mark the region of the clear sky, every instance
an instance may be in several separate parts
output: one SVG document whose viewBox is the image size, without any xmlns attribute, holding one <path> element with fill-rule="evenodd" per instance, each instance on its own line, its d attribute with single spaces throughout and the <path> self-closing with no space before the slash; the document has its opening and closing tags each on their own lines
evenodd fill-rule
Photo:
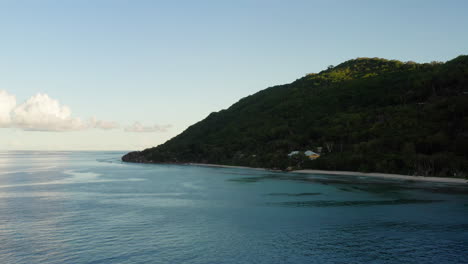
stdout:
<svg viewBox="0 0 468 264">
<path fill-rule="evenodd" d="M 211 112 L 227 108 L 241 98 L 273 85 L 288 83 L 310 72 L 317 72 L 355 57 L 378 57 L 418 62 L 445 61 L 468 52 L 468 1 L 393 0 L 351 1 L 274 1 L 223 1 L 61 0 L 5 0 L 0 2 L 0 128 L 0 149 L 129 150 L 155 146 L 176 135 Z"/>
</svg>

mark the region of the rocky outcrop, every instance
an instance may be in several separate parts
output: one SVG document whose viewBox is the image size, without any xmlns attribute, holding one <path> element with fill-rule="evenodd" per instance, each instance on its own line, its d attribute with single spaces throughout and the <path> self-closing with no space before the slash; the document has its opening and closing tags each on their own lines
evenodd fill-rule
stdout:
<svg viewBox="0 0 468 264">
<path fill-rule="evenodd" d="M 126 162 L 143 163 L 149 163 L 149 162 L 141 152 L 142 151 L 132 151 L 134 152 L 130 152 L 123 156 L 122 157 L 122 161 Z"/>
</svg>

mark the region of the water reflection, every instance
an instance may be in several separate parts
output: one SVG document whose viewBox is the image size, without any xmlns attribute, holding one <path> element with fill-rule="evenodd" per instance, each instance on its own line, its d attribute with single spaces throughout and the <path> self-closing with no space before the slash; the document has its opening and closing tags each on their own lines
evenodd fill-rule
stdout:
<svg viewBox="0 0 468 264">
<path fill-rule="evenodd" d="M 122 153 L 14 153 L 8 159 L 8 170 L 17 173 L 0 174 L 0 243 L 0 264 L 71 263 L 181 263 L 196 264 L 219 263 L 293 263 L 465 263 L 468 250 L 467 213 L 468 195 L 454 195 L 452 186 L 366 179 L 350 176 L 341 177 L 320 175 L 309 175 L 241 169 L 210 168 L 170 165 L 144 165 L 120 163 L 118 159 Z M 43 159 L 45 163 L 26 164 L 22 155 L 48 155 L 53 157 Z M 55 159 L 54 156 L 68 155 L 68 159 Z"/>
</svg>

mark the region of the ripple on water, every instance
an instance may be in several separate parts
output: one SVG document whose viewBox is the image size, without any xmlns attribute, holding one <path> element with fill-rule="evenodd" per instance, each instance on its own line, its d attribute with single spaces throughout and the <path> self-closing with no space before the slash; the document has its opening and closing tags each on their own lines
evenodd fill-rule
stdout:
<svg viewBox="0 0 468 264">
<path fill-rule="evenodd" d="M 378 201 L 374 200 L 352 201 L 344 201 L 324 200 L 302 201 L 291 201 L 271 203 L 267 203 L 268 205 L 288 207 L 329 207 L 352 206 L 366 206 L 389 205 L 393 205 L 416 204 L 424 204 L 431 203 L 444 202 L 441 200 L 428 200 L 406 199 L 396 199 L 394 200 L 382 200 Z"/>
<path fill-rule="evenodd" d="M 322 193 L 269 193 L 266 195 L 271 196 L 289 196 L 293 197 L 308 196 L 312 196 L 319 195 Z"/>
<path fill-rule="evenodd" d="M 130 165 L 119 162 L 115 153 L 60 153 L 55 155 L 67 159 L 49 159 L 47 165 L 36 163 L 37 171 L 28 171 L 31 165 L 21 166 L 25 153 L 10 156 L 17 163 L 7 171 L 24 171 L 13 174 L 0 174 L 0 182 L 4 188 L 0 189 L 0 264 L 72 263 L 77 264 L 102 263 L 178 263 L 197 264 L 220 263 L 226 264 L 253 263 L 263 264 L 276 263 L 300 264 L 305 263 L 466 263 L 468 249 L 467 196 L 446 191 L 444 186 L 426 185 L 419 189 L 412 188 L 417 183 L 379 182 L 364 178 L 300 175 L 238 169 L 233 170 L 194 168 L 188 166 Z M 50 172 L 46 166 L 59 166 Z M 434 188 L 445 193 L 433 193 Z"/>
</svg>

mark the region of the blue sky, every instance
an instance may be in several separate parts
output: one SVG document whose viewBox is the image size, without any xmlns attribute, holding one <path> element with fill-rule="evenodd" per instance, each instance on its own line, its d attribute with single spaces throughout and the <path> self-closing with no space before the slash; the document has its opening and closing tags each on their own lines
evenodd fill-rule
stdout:
<svg viewBox="0 0 468 264">
<path fill-rule="evenodd" d="M 57 102 L 61 107 L 65 105 L 72 111 L 66 122 L 80 118 L 82 125 L 55 131 L 55 122 L 37 129 L 25 123 L 35 121 L 39 117 L 26 111 L 23 125 L 5 125 L 0 130 L 0 149 L 139 149 L 160 144 L 212 112 L 226 108 L 241 98 L 273 85 L 291 82 L 307 73 L 316 72 L 355 57 L 378 57 L 420 62 L 445 61 L 468 52 L 468 1 L 256 1 L 145 1 L 93 0 L 85 1 L 49 0 L 33 1 L 0 1 L 0 89 L 15 97 L 17 105 L 30 110 L 32 105 Z M 112 129 L 85 121 L 91 118 L 118 125 Z M 37 93 L 48 96 L 45 100 L 38 101 Z"/>
</svg>

